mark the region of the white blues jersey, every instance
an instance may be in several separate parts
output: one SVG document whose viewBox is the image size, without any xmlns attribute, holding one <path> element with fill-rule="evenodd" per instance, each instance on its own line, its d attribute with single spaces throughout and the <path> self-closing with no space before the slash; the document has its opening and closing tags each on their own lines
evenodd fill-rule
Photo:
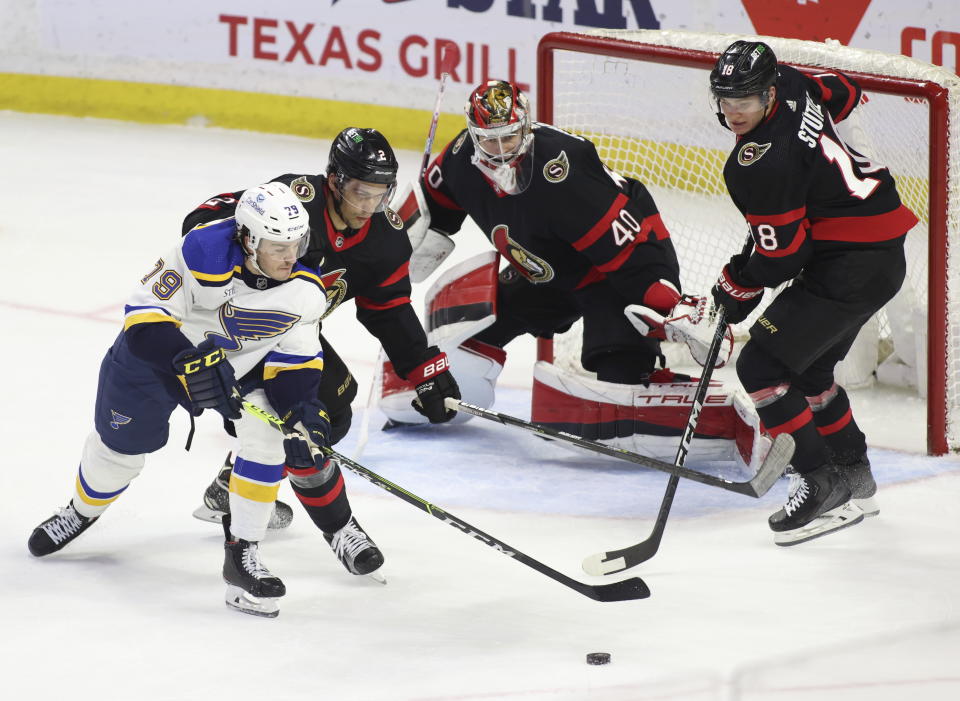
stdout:
<svg viewBox="0 0 960 701">
<path fill-rule="evenodd" d="M 235 238 L 235 220 L 228 218 L 194 229 L 166 256 L 158 260 L 129 298 L 125 311 L 125 331 L 138 324 L 173 323 L 195 347 L 208 339 L 224 349 L 237 377 L 242 377 L 264 360 L 263 380 L 270 380 L 285 371 L 322 371 L 323 363 L 318 326 L 327 306 L 319 271 L 296 263 L 289 279 L 281 282 L 253 274 L 244 267 L 244 253 Z"/>
</svg>

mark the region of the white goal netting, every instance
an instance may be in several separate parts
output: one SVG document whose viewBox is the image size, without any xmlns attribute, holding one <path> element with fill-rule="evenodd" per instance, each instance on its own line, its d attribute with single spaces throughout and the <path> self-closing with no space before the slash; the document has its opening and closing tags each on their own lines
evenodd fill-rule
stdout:
<svg viewBox="0 0 960 701">
<path fill-rule="evenodd" d="M 538 118 L 592 139 L 605 163 L 622 174 L 637 178 L 650 188 L 677 248 L 685 292 L 706 294 L 728 257 L 741 249 L 748 229 L 728 197 L 721 170 L 733 143 L 731 134 L 718 123 L 710 96 L 708 74 L 718 54 L 737 38 L 761 39 L 771 45 L 780 61 L 803 68 L 830 67 L 846 72 L 859 81 L 867 98 L 841 126 L 841 134 L 853 146 L 891 170 L 903 200 L 921 220 L 907 238 L 908 277 L 900 294 L 867 326 L 837 377 L 851 386 L 879 381 L 908 385 L 929 399 L 930 449 L 934 452 L 960 447 L 960 296 L 956 267 L 949 254 L 960 233 L 960 80 L 948 70 L 908 58 L 824 43 L 762 37 L 643 30 L 626 32 L 598 32 L 590 35 L 552 34 L 541 41 Z M 555 343 L 556 362 L 577 364 L 579 332 L 575 330 Z M 742 338 L 752 318 L 735 329 Z"/>
</svg>

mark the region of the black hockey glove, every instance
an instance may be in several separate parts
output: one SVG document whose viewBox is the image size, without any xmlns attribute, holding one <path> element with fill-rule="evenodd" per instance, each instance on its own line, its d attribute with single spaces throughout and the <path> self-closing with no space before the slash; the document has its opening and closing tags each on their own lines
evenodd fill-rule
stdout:
<svg viewBox="0 0 960 701">
<path fill-rule="evenodd" d="M 742 281 L 741 272 L 749 256 L 742 254 L 737 254 L 731 258 L 728 264 L 724 267 L 718 280 L 711 292 L 716 303 L 723 306 L 726 310 L 726 321 L 730 324 L 736 324 L 744 321 L 761 302 L 764 291 L 763 287 L 750 286 Z"/>
<path fill-rule="evenodd" d="M 329 446 L 331 429 L 330 420 L 326 407 L 321 401 L 315 399 L 299 402 L 283 417 L 285 423 L 291 428 L 295 428 L 305 435 L 313 444 L 320 448 Z M 313 466 L 315 462 L 308 444 L 298 437 L 288 436 L 283 441 L 288 466 L 303 468 Z M 325 458 L 321 455 L 317 455 L 317 460 L 321 464 Z"/>
<path fill-rule="evenodd" d="M 410 405 L 419 413 L 428 418 L 431 423 L 443 423 L 453 418 L 457 413 L 445 407 L 444 400 L 449 397 L 457 399 L 461 398 L 459 387 L 449 371 L 449 362 L 445 353 L 440 352 L 436 346 L 430 346 L 427 352 L 435 354 L 429 360 L 408 374 L 406 379 L 416 385 L 417 397 Z"/>
<path fill-rule="evenodd" d="M 241 415 L 241 401 L 235 393 L 236 381 L 234 371 L 223 350 L 209 341 L 204 341 L 199 347 L 187 349 L 177 354 L 172 361 L 173 370 L 178 376 L 186 391 L 194 416 L 200 415 L 205 408 L 211 408 L 217 411 L 226 419 L 239 419 Z"/>
</svg>

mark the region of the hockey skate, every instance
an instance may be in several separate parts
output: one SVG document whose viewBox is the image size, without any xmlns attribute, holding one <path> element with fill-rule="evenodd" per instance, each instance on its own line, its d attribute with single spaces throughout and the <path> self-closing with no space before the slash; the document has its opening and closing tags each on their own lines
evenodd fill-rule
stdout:
<svg viewBox="0 0 960 701">
<path fill-rule="evenodd" d="M 230 513 L 229 500 L 229 482 L 233 464 L 229 452 L 217 476 L 206 489 L 203 498 L 203 504 L 193 512 L 193 516 L 200 520 L 221 524 L 223 516 Z M 268 524 L 268 529 L 275 530 L 287 528 L 292 521 L 293 514 L 292 507 L 277 499 Z"/>
<path fill-rule="evenodd" d="M 383 554 L 360 526 L 352 515 L 350 520 L 344 527 L 332 534 L 323 533 L 324 538 L 343 565 L 351 573 L 357 575 L 368 575 L 373 579 L 385 585 L 386 581 L 381 573 L 376 572 L 384 563 Z"/>
<path fill-rule="evenodd" d="M 285 586 L 281 580 L 270 572 L 260 561 L 259 543 L 238 539 L 234 540 L 229 530 L 230 519 L 227 515 L 223 520 L 225 536 L 225 556 L 223 568 L 223 578 L 226 584 L 225 602 L 227 606 L 248 614 L 272 618 L 278 616 L 279 610 L 276 600 L 286 594 Z"/>
<path fill-rule="evenodd" d="M 777 545 L 786 546 L 796 545 L 861 522 L 865 516 L 860 508 L 852 502 L 850 489 L 831 463 L 825 463 L 812 472 L 804 474 L 791 473 L 788 498 L 783 508 L 769 517 L 768 524 L 775 534 L 774 541 Z"/>
<path fill-rule="evenodd" d="M 61 549 L 76 538 L 96 521 L 98 517 L 88 518 L 75 511 L 72 500 L 66 507 L 59 509 L 57 513 L 43 522 L 34 529 L 28 541 L 28 547 L 31 554 L 37 557 L 48 555 Z"/>
<path fill-rule="evenodd" d="M 875 497 L 877 488 L 868 457 L 865 453 L 851 460 L 844 460 L 845 456 L 837 455 L 833 461 L 838 472 L 851 491 L 851 501 L 863 511 L 865 517 L 876 516 L 879 512 L 879 506 Z"/>
</svg>

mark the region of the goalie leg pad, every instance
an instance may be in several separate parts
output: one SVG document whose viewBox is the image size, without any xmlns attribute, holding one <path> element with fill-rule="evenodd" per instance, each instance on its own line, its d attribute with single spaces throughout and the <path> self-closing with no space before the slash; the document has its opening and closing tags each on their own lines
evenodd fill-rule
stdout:
<svg viewBox="0 0 960 701">
<path fill-rule="evenodd" d="M 457 381 L 463 401 L 485 408 L 492 406 L 495 398 L 495 385 L 506 359 L 505 350 L 470 339 L 458 346 L 446 350 L 452 373 Z M 402 424 L 422 424 L 428 422 L 426 417 L 413 410 L 410 403 L 416 396 L 415 387 L 401 378 L 394 372 L 391 364 L 387 361 L 382 368 L 383 377 L 380 407 L 391 421 Z M 462 423 L 472 418 L 468 413 L 459 412 L 449 423 Z"/>
<path fill-rule="evenodd" d="M 532 420 L 568 432 L 663 460 L 673 461 L 696 393 L 697 380 L 652 383 L 648 386 L 619 384 L 595 380 L 568 372 L 543 361 L 536 363 L 534 374 Z M 730 392 L 718 381 L 711 381 L 688 457 L 692 461 L 725 460 L 752 466 L 760 463 L 763 446 L 759 440 L 759 424 L 744 398 Z"/>
<path fill-rule="evenodd" d="M 429 345 L 434 345 L 447 354 L 451 373 L 458 384 L 464 401 L 486 407 L 492 405 L 494 385 L 506 359 L 502 348 L 469 340 L 496 323 L 498 254 L 492 251 L 470 258 L 444 272 L 428 291 L 425 301 Z M 417 395 L 413 384 L 400 377 L 388 361 L 381 368 L 381 394 L 378 405 L 391 421 L 400 424 L 420 424 L 428 422 L 427 418 L 414 410 L 410 405 Z M 469 414 L 459 413 L 450 421 L 463 422 L 471 418 Z"/>
</svg>

